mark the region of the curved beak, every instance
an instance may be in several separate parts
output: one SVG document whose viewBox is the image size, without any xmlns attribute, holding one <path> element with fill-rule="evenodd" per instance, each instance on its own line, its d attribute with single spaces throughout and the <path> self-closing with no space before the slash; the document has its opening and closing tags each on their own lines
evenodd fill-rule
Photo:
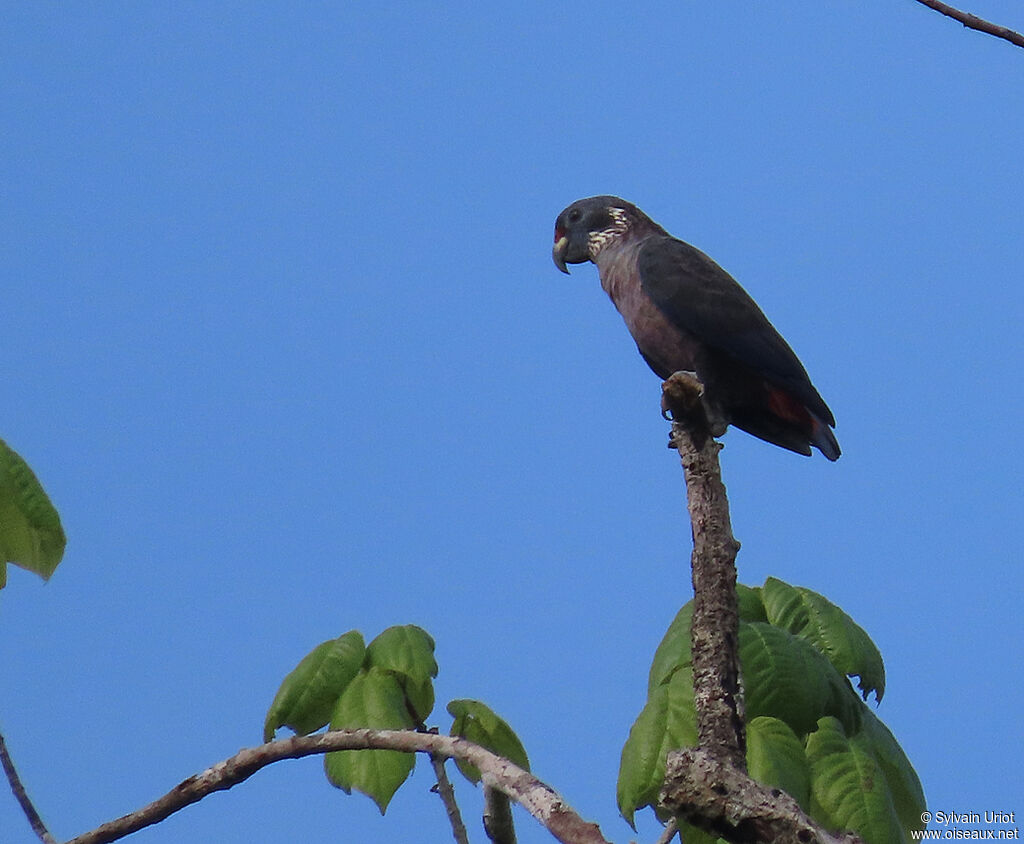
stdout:
<svg viewBox="0 0 1024 844">
<path fill-rule="evenodd" d="M 565 274 L 569 274 L 566 264 L 565 255 L 568 245 L 568 237 L 564 235 L 554 242 L 552 250 L 552 257 L 555 264 L 558 269 Z"/>
</svg>

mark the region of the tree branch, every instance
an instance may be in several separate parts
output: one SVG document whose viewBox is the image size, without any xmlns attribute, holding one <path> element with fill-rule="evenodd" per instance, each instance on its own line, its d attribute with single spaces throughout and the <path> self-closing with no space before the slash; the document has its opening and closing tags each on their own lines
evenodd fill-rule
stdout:
<svg viewBox="0 0 1024 844">
<path fill-rule="evenodd" d="M 679 832 L 677 819 L 671 818 L 668 822 L 657 840 L 656 844 L 669 844 L 677 834 Z"/>
<path fill-rule="evenodd" d="M 33 830 L 44 844 L 56 844 L 55 840 L 50 834 L 27 794 L 13 763 L 2 734 L 0 734 L 0 762 L 6 775 L 13 793 L 27 818 Z"/>
<path fill-rule="evenodd" d="M 691 639 L 698 746 L 669 753 L 660 804 L 678 817 L 734 844 L 757 844 L 769 841 L 775 844 L 856 844 L 860 839 L 849 833 L 835 837 L 809 818 L 791 796 L 758 783 L 746 774 L 745 722 L 741 695 L 738 648 L 739 628 L 735 557 L 740 547 L 732 533 L 728 502 L 718 459 L 721 444 L 715 442 L 702 400 L 703 386 L 693 373 L 675 372 L 663 385 L 662 409 L 672 416 L 671 446 L 677 449 L 684 469 L 693 540 L 692 576 L 695 595 Z"/>
<path fill-rule="evenodd" d="M 1024 35 L 1002 26 L 994 24 L 972 14 L 963 12 L 938 0 L 918 0 L 916 1 L 959 22 L 965 27 L 1006 40 L 1015 45 L 1024 48 Z"/>
<path fill-rule="evenodd" d="M 437 779 L 435 788 L 443 803 L 452 828 L 453 836 L 457 844 L 469 844 L 467 831 L 456 800 L 453 786 L 447 776 L 445 768 L 445 758 L 435 753 L 431 753 L 429 757 Z"/>
<path fill-rule="evenodd" d="M 609 844 L 596 825 L 585 821 L 551 788 L 523 769 L 479 746 L 461 738 L 413 731 L 357 729 L 332 731 L 306 736 L 297 736 L 246 749 L 200 773 L 185 780 L 161 798 L 138 810 L 73 839 L 67 844 L 107 844 L 155 823 L 214 792 L 228 789 L 246 780 L 263 767 L 278 761 L 342 750 L 383 749 L 432 754 L 445 758 L 456 758 L 471 764 L 480 770 L 484 786 L 496 788 L 520 804 L 544 826 L 561 844 Z"/>
<path fill-rule="evenodd" d="M 766 841 L 775 844 L 861 844 L 860 839 L 852 833 L 833 834 L 809 818 L 794 799 L 780 789 L 764 786 L 730 765 L 724 763 L 702 748 L 690 748 L 668 754 L 665 783 L 660 798 L 663 806 L 712 834 L 738 844 L 759 844 Z"/>
<path fill-rule="evenodd" d="M 678 371 L 663 384 L 663 406 L 672 412 L 672 443 L 678 452 L 684 469 L 693 540 L 692 579 L 695 596 L 691 635 L 698 744 L 718 759 L 742 771 L 746 771 L 745 726 L 741 702 L 738 650 L 738 615 L 735 558 L 740 546 L 733 536 L 725 488 L 722 482 L 718 456 L 721 446 L 711 437 L 700 399 L 704 389 L 697 377 Z"/>
<path fill-rule="evenodd" d="M 516 838 L 509 797 L 494 787 L 484 786 L 484 799 L 485 805 L 483 819 L 485 831 L 489 840 L 495 844 L 516 844 Z"/>
</svg>

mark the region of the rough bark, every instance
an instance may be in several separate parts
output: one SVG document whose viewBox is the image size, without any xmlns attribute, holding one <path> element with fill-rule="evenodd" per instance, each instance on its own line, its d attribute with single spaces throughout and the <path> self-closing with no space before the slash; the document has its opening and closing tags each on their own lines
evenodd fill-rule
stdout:
<svg viewBox="0 0 1024 844">
<path fill-rule="evenodd" d="M 664 406 L 673 414 L 672 444 L 678 451 L 684 469 L 693 541 L 691 560 L 692 578 L 695 598 L 691 635 L 698 744 L 718 759 L 742 771 L 746 769 L 745 729 L 741 698 L 738 653 L 738 615 L 735 558 L 740 546 L 733 536 L 725 488 L 722 482 L 718 456 L 721 445 L 710 437 L 700 400 L 703 388 L 695 377 L 687 373 L 676 373 L 663 384 Z"/>
<path fill-rule="evenodd" d="M 663 806 L 692 824 L 736 844 L 860 844 L 860 839 L 851 833 L 833 834 L 806 816 L 795 800 L 783 791 L 762 785 L 731 765 L 723 762 L 704 749 L 691 748 L 669 754 L 661 801 Z"/>
<path fill-rule="evenodd" d="M 520 804 L 562 844 L 609 844 L 596 824 L 586 822 L 550 787 L 511 762 L 465 739 L 409 730 L 384 730 L 356 729 L 293 737 L 246 749 L 200 773 L 185 780 L 161 798 L 140 809 L 75 838 L 68 844 L 107 844 L 155 823 L 217 791 L 226 790 L 242 782 L 267 765 L 278 761 L 340 750 L 385 749 L 432 754 L 444 758 L 457 758 L 470 763 L 480 770 L 484 786 L 499 790 Z"/>
<path fill-rule="evenodd" d="M 689 823 L 736 844 L 861 844 L 852 833 L 832 834 L 809 818 L 791 796 L 758 783 L 746 774 L 745 728 L 738 655 L 739 624 L 735 559 L 740 546 L 732 534 L 728 503 L 718 457 L 722 446 L 713 439 L 701 400 L 703 384 L 691 373 L 676 372 L 663 385 L 662 410 L 672 418 L 671 446 L 677 449 L 684 469 L 693 540 L 692 575 L 695 596 L 691 630 L 691 640 L 698 747 L 675 751 L 668 756 L 665 780 L 660 796 L 662 806 Z"/>
</svg>

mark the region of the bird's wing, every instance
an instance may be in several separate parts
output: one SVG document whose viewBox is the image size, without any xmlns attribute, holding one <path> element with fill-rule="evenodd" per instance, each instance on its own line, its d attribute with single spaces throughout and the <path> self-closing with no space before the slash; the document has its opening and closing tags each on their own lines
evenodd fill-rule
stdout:
<svg viewBox="0 0 1024 844">
<path fill-rule="evenodd" d="M 700 250 L 675 237 L 651 237 L 638 253 L 638 270 L 642 289 L 666 317 L 705 344 L 728 356 L 799 399 L 813 413 L 830 425 L 834 425 L 834 417 L 811 383 L 801 362 L 746 291 L 724 270 Z"/>
</svg>

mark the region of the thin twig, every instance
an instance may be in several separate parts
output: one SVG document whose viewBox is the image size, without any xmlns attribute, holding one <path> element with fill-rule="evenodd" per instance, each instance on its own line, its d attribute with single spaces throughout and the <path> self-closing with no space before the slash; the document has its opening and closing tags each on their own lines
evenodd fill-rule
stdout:
<svg viewBox="0 0 1024 844">
<path fill-rule="evenodd" d="M 50 834 L 40 816 L 32 803 L 16 770 L 6 745 L 3 735 L 0 733 L 0 762 L 10 784 L 13 793 L 26 816 L 33 830 L 44 844 L 56 844 L 55 840 Z"/>
<path fill-rule="evenodd" d="M 356 729 L 334 731 L 306 736 L 296 736 L 245 749 L 199 774 L 186 779 L 164 796 L 144 807 L 77 837 L 67 844 L 107 844 L 153 824 L 217 791 L 226 790 L 246 780 L 263 767 L 278 761 L 343 750 L 387 749 L 405 752 L 419 752 L 466 761 L 480 770 L 484 785 L 499 789 L 521 805 L 562 844 L 609 844 L 596 824 L 586 822 L 550 787 L 508 760 L 462 738 L 407 730 L 384 730 Z"/>
<path fill-rule="evenodd" d="M 1024 35 L 1002 26 L 994 24 L 972 14 L 961 11 L 938 0 L 918 0 L 916 1 L 959 22 L 965 27 L 1008 41 L 1016 46 L 1024 48 Z"/>
<path fill-rule="evenodd" d="M 669 820 L 662 833 L 657 840 L 656 844 L 669 844 L 678 832 L 678 824 L 676 819 L 674 818 Z"/>
<path fill-rule="evenodd" d="M 467 831 L 460 812 L 455 796 L 454 789 L 446 773 L 445 766 L 445 758 L 435 753 L 431 753 L 429 757 L 437 779 L 436 790 L 444 805 L 452 828 L 453 836 L 457 844 L 469 844 Z"/>
</svg>

